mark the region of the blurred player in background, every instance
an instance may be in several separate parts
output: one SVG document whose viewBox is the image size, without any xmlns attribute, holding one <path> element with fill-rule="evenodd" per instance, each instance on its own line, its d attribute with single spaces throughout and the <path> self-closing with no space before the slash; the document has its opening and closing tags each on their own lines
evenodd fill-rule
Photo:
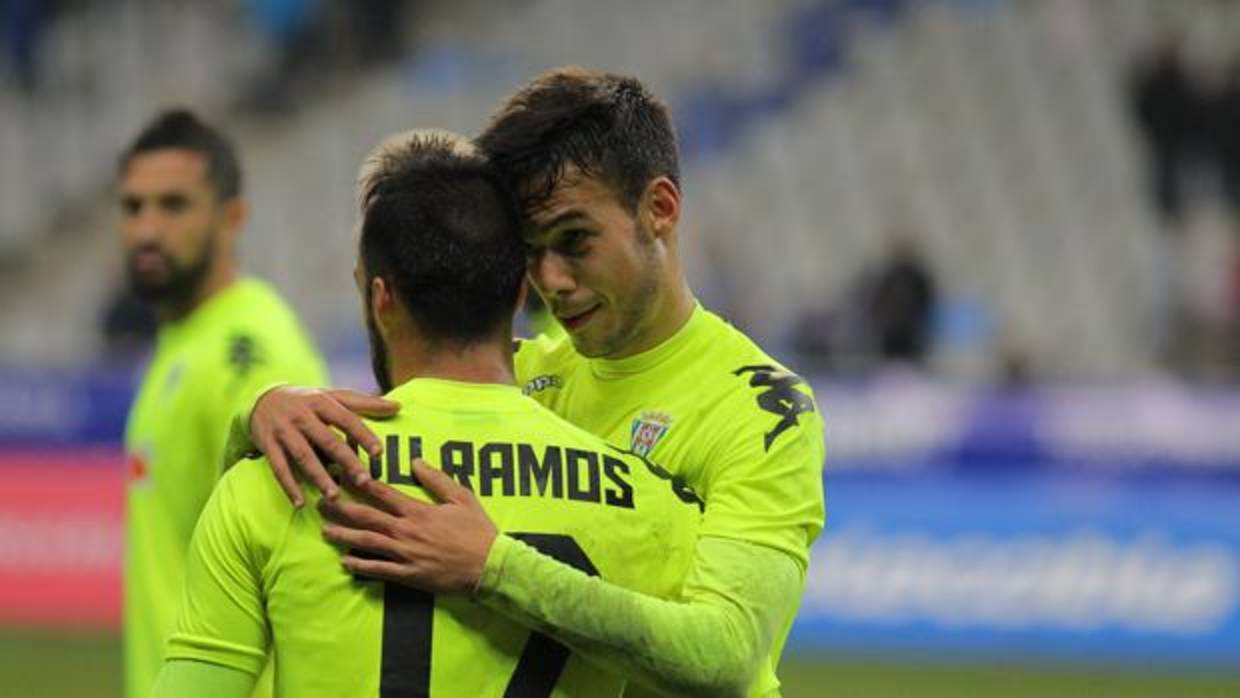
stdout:
<svg viewBox="0 0 1240 698">
<path fill-rule="evenodd" d="M 179 608 L 186 551 L 195 523 L 221 472 L 228 421 L 239 397 L 249 398 L 257 388 L 277 382 L 315 383 L 326 379 L 323 363 L 294 314 L 266 283 L 238 276 L 236 246 L 248 210 L 241 194 L 241 172 L 233 148 L 221 134 L 185 110 L 163 112 L 148 124 L 124 153 L 118 167 L 117 198 L 127 269 L 133 290 L 156 307 L 160 325 L 154 353 L 130 413 L 124 442 L 128 453 L 127 524 L 124 607 L 124 651 L 126 696 L 149 696 Z"/>
<path fill-rule="evenodd" d="M 472 593 L 480 602 L 547 633 L 641 684 L 676 695 L 779 695 L 775 671 L 804 586 L 809 549 L 824 524 L 822 423 L 808 386 L 735 329 L 696 302 L 682 272 L 678 240 L 681 200 L 677 146 L 668 110 L 635 79 L 571 68 L 540 75 L 501 106 L 478 142 L 520 197 L 526 217 L 527 276 L 567 332 L 567 338 L 522 342 L 516 360 L 517 377 L 528 394 L 575 424 L 663 465 L 705 498 L 704 523 L 681 600 L 664 601 L 594 580 L 495 530 L 485 516 L 463 516 L 460 507 L 405 508 L 402 527 L 355 507 L 328 505 L 328 512 L 346 528 L 329 530 L 330 538 L 370 550 L 386 560 L 346 557 L 345 563 L 357 572 L 439 593 Z M 383 403 L 344 391 L 323 393 L 281 388 L 263 394 L 252 416 L 240 414 L 233 435 L 240 436 L 247 426 L 286 484 L 289 458 L 326 494 L 336 493 L 311 444 L 365 478 L 358 459 L 323 424 L 333 423 L 370 448 L 378 443 L 359 420 L 344 414 L 341 404 L 381 414 Z M 451 529 L 455 535 L 434 538 L 409 531 Z M 471 494 L 457 485 L 453 497 L 467 499 Z M 285 484 L 289 497 L 300 499 L 297 488 Z"/>
<path fill-rule="evenodd" d="M 372 474 L 414 496 L 448 492 L 452 478 L 476 484 L 485 511 L 510 535 L 589 574 L 663 598 L 676 593 L 692 556 L 701 502 L 656 469 L 559 418 L 528 397 L 514 383 L 511 322 L 522 295 L 525 253 L 518 234 L 518 210 L 499 174 L 463 138 L 442 134 L 406 134 L 389 141 L 368 159 L 361 172 L 362 214 L 355 271 L 377 381 L 389 398 L 407 407 L 398 418 L 372 425 L 386 437 L 385 458 L 372 460 Z M 226 472 L 198 522 L 190 552 L 184 605 L 155 694 L 159 698 L 243 698 L 273 647 L 276 687 L 280 696 L 552 696 L 619 696 L 624 680 L 570 655 L 565 647 L 461 596 L 436 597 L 396 585 L 356 579 L 340 566 L 338 551 L 323 540 L 316 508 L 294 509 L 262 460 L 246 460 Z M 441 461 L 444 473 L 413 463 L 424 452 Z M 380 497 L 409 502 L 392 490 L 372 490 Z M 462 505 L 480 506 L 471 496 Z"/>
</svg>

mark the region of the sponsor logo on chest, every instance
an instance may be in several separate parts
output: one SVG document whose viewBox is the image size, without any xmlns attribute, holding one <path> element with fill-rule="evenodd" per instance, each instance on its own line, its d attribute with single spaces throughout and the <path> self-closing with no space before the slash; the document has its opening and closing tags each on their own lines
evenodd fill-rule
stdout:
<svg viewBox="0 0 1240 698">
<path fill-rule="evenodd" d="M 649 455 L 670 429 L 672 418 L 670 414 L 658 411 L 648 410 L 643 412 L 632 422 L 630 448 L 635 453 L 644 457 Z"/>
</svg>

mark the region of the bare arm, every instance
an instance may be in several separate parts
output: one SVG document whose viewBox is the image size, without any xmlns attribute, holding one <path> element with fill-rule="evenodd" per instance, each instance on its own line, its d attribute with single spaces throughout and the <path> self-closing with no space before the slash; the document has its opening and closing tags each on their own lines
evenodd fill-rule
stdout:
<svg viewBox="0 0 1240 698">
<path fill-rule="evenodd" d="M 231 463 L 256 450 L 268 457 L 274 475 L 292 503 L 300 508 L 304 500 L 296 479 L 299 474 L 329 498 L 337 497 L 338 487 L 320 458 L 320 454 L 339 465 L 343 477 L 355 482 L 369 477 L 369 472 L 345 438 L 361 445 L 370 455 L 378 455 L 383 450 L 379 440 L 367 427 L 361 418 L 381 419 L 393 416 L 399 411 L 399 404 L 382 398 L 350 390 L 328 390 L 282 385 L 264 387 L 232 417 L 225 457 Z"/>
</svg>

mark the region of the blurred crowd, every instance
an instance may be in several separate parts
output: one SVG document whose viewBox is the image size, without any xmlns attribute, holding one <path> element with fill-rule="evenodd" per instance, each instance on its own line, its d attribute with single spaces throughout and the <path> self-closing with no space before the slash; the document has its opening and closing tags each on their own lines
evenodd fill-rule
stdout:
<svg viewBox="0 0 1240 698">
<path fill-rule="evenodd" d="M 1131 118 L 1144 150 L 1145 181 L 1149 204 L 1159 221 L 1163 236 L 1158 272 L 1163 302 L 1157 320 L 1158 353 L 1166 366 L 1188 377 L 1230 380 L 1240 377 L 1240 145 L 1240 50 L 1212 62 L 1195 61 L 1187 49 L 1184 29 L 1168 24 L 1135 59 L 1126 87 Z M 1228 233 L 1228 264 L 1222 297 L 1213 308 L 1197 308 L 1189 296 L 1185 255 L 1196 217 L 1209 208 L 1221 210 Z"/>
<path fill-rule="evenodd" d="M 232 0 L 213 9 L 220 12 L 235 13 L 248 28 L 265 42 L 272 55 L 268 69 L 255 76 L 253 84 L 243 89 L 241 106 L 260 112 L 283 112 L 294 106 L 296 100 L 305 95 L 305 82 L 400 57 L 405 47 L 404 20 L 416 4 L 415 0 L 372 0 L 340 3 L 321 0 Z M 28 96 L 34 95 L 43 87 L 46 37 L 60 16 L 104 4 L 103 0 L 0 0 L 0 40 L 4 58 L 0 69 L 9 83 Z M 118 0 L 131 5 L 155 4 L 155 0 Z"/>
<path fill-rule="evenodd" d="M 1160 368 L 1188 378 L 1232 382 L 1240 373 L 1240 49 L 1225 60 L 1200 61 L 1197 36 L 1169 23 L 1131 55 L 1126 71 L 1100 59 L 1114 79 L 1108 107 L 1123 106 L 1140 152 L 1149 211 L 1161 231 L 1146 283 L 1157 301 L 1133 298 L 1151 331 L 1138 337 L 1125 323 L 1097 331 L 1133 347 L 1142 342 L 1141 359 L 1157 354 Z M 797 299 L 795 307 L 763 330 L 797 370 L 807 373 L 866 374 L 889 367 L 939 375 L 989 376 L 1002 385 L 1072 374 L 1072 362 L 1051 363 L 1034 343 L 1054 338 L 1063 325 L 1027 323 L 1036 329 L 1011 332 L 1013 298 L 1024 299 L 1029 288 L 1014 283 L 1010 299 L 971 278 L 960 284 L 962 254 L 942 240 L 968 240 L 950 215 L 935 228 L 915 212 L 885 213 L 832 223 L 853 235 L 878 239 L 840 255 L 849 267 L 829 293 Z M 286 117 L 324 95 L 348 96 L 345 84 L 386 63 L 396 64 L 416 54 L 415 27 L 429 4 L 398 0 L 335 3 L 324 0 L 231 0 L 208 9 L 261 42 L 261 56 L 239 80 L 227 80 L 227 96 L 207 107 L 239 117 Z M 104 7 L 102 0 L 0 0 L 0 81 L 33 98 L 62 89 L 46 61 L 59 19 L 83 9 Z M 795 97 L 776 92 L 770 70 L 749 84 L 728 70 L 725 86 L 686 80 L 681 94 L 669 89 L 682 126 L 693 125 L 681 146 L 696 153 L 715 131 L 744 117 L 776 124 L 796 109 Z M 799 13 L 786 38 L 799 51 L 789 83 L 823 82 L 827 63 L 844 72 L 852 69 L 843 32 L 855 30 L 855 17 L 838 10 L 842 5 L 864 7 L 867 15 L 892 22 L 904 10 L 926 6 L 896 0 L 817 4 L 818 13 L 840 21 L 809 22 Z M 1231 230 L 1224 290 L 1202 303 L 1189 250 L 1202 233 L 1196 222 L 1202 215 L 1224 218 Z M 148 311 L 132 298 L 118 292 L 98 319 L 109 356 L 125 358 L 143 350 L 154 326 Z M 1007 11 L 1036 19 L 1031 4 L 959 1 L 961 12 L 987 19 Z M 1075 219 L 1047 215 L 1047 237 L 1047 250 L 1089 227 Z M 974 332 L 970 370 L 947 369 L 953 333 Z M 1020 184 L 1035 202 L 1025 209 L 1019 192 L 1008 197 L 1019 204 L 999 211 L 998 218 L 1032 219 L 1049 197 Z M 975 266 L 990 265 L 1009 276 L 994 260 L 999 252 L 1025 259 L 1024 249 L 979 250 Z M 725 104 L 728 120 L 703 115 L 703 91 Z M 548 327 L 544 312 L 533 306 L 522 322 L 530 331 Z M 964 208 L 930 182 L 924 186 L 939 207 Z M 733 285 L 732 294 L 744 293 L 742 280 L 706 280 L 701 287 Z M 164 7 L 155 0 L 114 0 L 117 7 Z M 976 227 L 990 234 L 997 225 L 985 210 Z M 974 180 L 963 185 L 968 197 L 985 198 Z M 401 64 L 402 80 L 414 81 L 414 61 Z M 944 147 L 956 154 L 983 135 Z M 743 326 L 756 313 L 737 312 L 734 318 Z M 1036 260 L 1030 262 L 1032 284 L 1040 283 Z M 901 152 L 900 158 L 930 160 L 925 154 Z M 1115 373 L 1148 368 L 1133 362 Z M 708 297 L 725 314 L 730 304 Z M 899 100 L 878 105 L 890 113 Z M 915 118 L 933 121 L 929 108 Z M 1072 9 L 1065 27 L 1080 19 Z M 1037 6 L 1071 8 L 1072 2 Z M 1114 225 L 1126 231 L 1132 224 L 1124 220 Z M 782 161 L 793 180 L 800 174 Z M 1027 103 L 1014 98 L 1017 113 Z M 1131 266 L 1113 273 L 1133 275 Z"/>
</svg>

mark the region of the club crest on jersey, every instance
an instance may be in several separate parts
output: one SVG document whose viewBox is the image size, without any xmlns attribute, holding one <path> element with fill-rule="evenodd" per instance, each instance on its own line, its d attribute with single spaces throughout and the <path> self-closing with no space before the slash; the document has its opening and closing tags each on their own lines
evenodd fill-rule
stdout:
<svg viewBox="0 0 1240 698">
<path fill-rule="evenodd" d="M 631 450 L 638 455 L 645 457 L 654 449 L 670 428 L 672 417 L 666 413 L 655 411 L 645 411 L 640 414 L 638 418 L 633 421 L 631 429 Z"/>
</svg>

